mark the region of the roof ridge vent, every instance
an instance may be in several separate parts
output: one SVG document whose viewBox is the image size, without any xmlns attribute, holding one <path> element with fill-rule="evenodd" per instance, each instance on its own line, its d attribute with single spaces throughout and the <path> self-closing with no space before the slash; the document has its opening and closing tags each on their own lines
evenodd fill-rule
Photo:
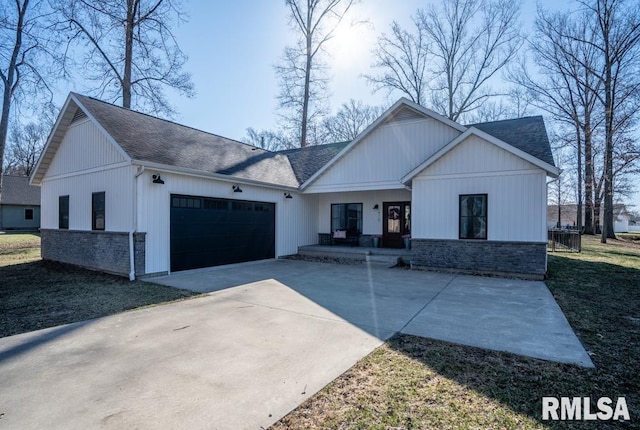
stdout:
<svg viewBox="0 0 640 430">
<path fill-rule="evenodd" d="M 385 123 L 389 123 L 396 122 L 413 120 L 424 119 L 423 115 L 410 108 L 406 107 L 402 107 L 400 110 L 394 113 L 389 117 Z"/>
</svg>

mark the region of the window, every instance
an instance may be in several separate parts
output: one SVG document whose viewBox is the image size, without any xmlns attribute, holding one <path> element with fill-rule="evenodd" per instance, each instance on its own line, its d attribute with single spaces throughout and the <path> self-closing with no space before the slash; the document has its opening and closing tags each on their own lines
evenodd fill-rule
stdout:
<svg viewBox="0 0 640 430">
<path fill-rule="evenodd" d="M 202 199 L 198 198 L 191 197 L 173 196 L 172 199 L 172 207 L 176 208 L 180 208 L 201 209 Z"/>
<path fill-rule="evenodd" d="M 65 196 L 59 196 L 59 229 L 69 229 L 69 196 L 67 195 Z"/>
<path fill-rule="evenodd" d="M 460 239 L 487 239 L 487 194 L 479 194 L 477 195 L 459 195 L 460 207 L 459 236 Z"/>
<path fill-rule="evenodd" d="M 105 230 L 105 192 L 98 192 L 92 194 L 92 230 Z"/>
<path fill-rule="evenodd" d="M 332 232 L 338 230 L 346 230 L 355 234 L 362 234 L 362 203 L 352 203 L 350 204 L 331 204 L 331 228 Z"/>
<path fill-rule="evenodd" d="M 33 209 L 25 209 L 24 219 L 27 220 L 33 220 L 34 212 L 33 214 Z"/>
</svg>

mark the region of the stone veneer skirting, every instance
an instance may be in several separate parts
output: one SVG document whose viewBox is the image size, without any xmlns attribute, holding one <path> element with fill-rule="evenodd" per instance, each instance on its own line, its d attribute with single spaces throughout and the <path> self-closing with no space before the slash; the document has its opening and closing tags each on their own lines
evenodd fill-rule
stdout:
<svg viewBox="0 0 640 430">
<path fill-rule="evenodd" d="M 538 279 L 542 279 L 546 272 L 546 242 L 512 242 L 477 240 L 455 240 L 421 239 L 411 239 L 413 255 L 411 263 L 414 268 L 453 270 L 468 273 L 512 275 Z"/>
<path fill-rule="evenodd" d="M 89 231 L 41 229 L 41 251 L 43 259 L 67 263 L 128 277 L 130 270 L 129 245 L 129 232 L 121 232 Z M 134 233 L 134 243 L 135 271 L 137 277 L 145 274 L 145 239 L 146 233 Z"/>
</svg>

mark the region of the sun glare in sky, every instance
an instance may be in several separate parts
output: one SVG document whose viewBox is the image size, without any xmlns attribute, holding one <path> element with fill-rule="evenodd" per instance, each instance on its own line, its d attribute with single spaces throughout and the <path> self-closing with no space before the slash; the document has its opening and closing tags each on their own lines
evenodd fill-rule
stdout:
<svg viewBox="0 0 640 430">
<path fill-rule="evenodd" d="M 375 35 L 370 22 L 365 22 L 359 21 L 353 22 L 349 20 L 345 22 L 342 22 L 335 32 L 332 40 L 328 43 L 329 63 L 335 72 L 355 69 L 364 70 L 363 65 L 368 65 L 370 61 L 370 51 L 375 42 Z"/>
</svg>

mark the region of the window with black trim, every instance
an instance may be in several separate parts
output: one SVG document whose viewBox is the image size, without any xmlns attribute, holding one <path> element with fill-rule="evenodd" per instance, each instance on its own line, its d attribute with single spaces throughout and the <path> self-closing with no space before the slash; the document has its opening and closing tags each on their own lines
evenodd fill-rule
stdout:
<svg viewBox="0 0 640 430">
<path fill-rule="evenodd" d="M 69 196 L 67 195 L 65 196 L 59 196 L 59 229 L 69 229 Z"/>
<path fill-rule="evenodd" d="M 473 195 L 459 195 L 459 239 L 487 239 L 487 194 L 477 194 Z"/>
<path fill-rule="evenodd" d="M 105 230 L 105 192 L 97 192 L 92 194 L 92 230 Z"/>
<path fill-rule="evenodd" d="M 353 234 L 362 234 L 362 203 L 351 203 L 349 204 L 331 204 L 331 231 L 333 232 L 337 230 L 345 230 Z"/>
<path fill-rule="evenodd" d="M 33 209 L 27 208 L 26 210 L 25 208 L 24 219 L 27 220 L 33 220 L 34 212 L 33 214 Z"/>
</svg>

